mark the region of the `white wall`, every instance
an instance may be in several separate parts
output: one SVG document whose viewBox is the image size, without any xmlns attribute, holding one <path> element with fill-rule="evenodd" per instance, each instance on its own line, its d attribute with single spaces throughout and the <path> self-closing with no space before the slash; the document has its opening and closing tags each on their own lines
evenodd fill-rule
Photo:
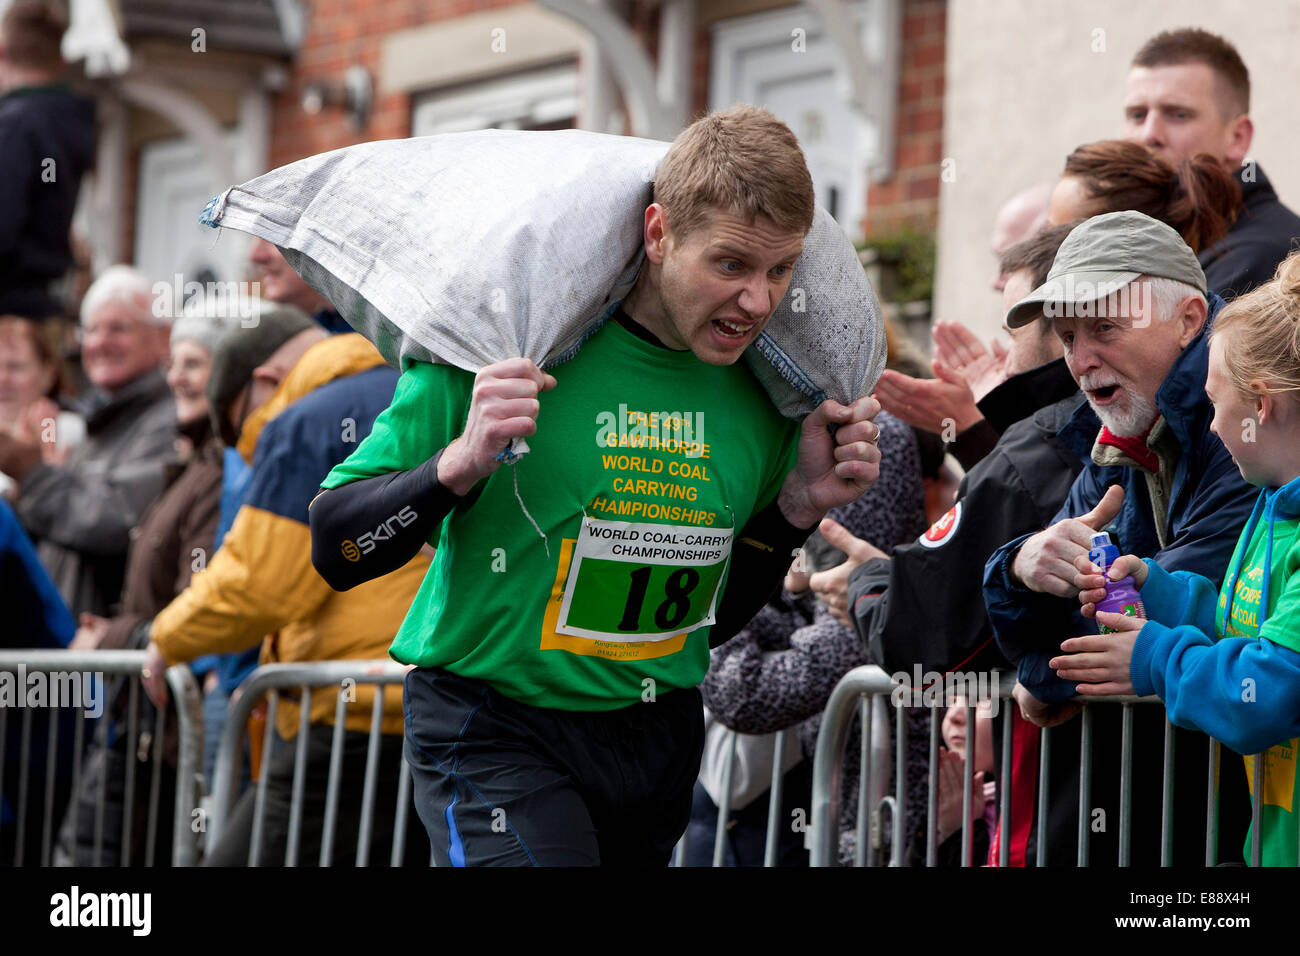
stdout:
<svg viewBox="0 0 1300 956">
<path fill-rule="evenodd" d="M 954 181 L 942 183 L 935 317 L 965 321 L 988 337 L 1000 326 L 999 296 L 989 288 L 995 263 L 988 240 L 993 218 L 1001 202 L 1023 185 L 1056 179 L 1067 154 L 1080 144 L 1121 135 L 1124 78 L 1133 55 L 1148 38 L 1162 30 L 1194 25 L 1222 35 L 1238 48 L 1252 76 L 1251 114 L 1257 130 L 1250 154 L 1270 178 L 1284 202 L 1300 207 L 1300 0 L 1260 0 L 1250 3 L 1198 0 L 949 0 L 943 155 L 953 160 Z M 1104 39 L 1105 52 L 1093 52 L 1094 39 Z"/>
</svg>

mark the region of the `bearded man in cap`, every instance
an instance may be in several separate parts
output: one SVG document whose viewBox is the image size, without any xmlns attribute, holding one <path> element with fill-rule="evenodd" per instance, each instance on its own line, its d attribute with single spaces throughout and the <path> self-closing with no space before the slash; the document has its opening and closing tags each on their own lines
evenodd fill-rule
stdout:
<svg viewBox="0 0 1300 956">
<path fill-rule="evenodd" d="M 1077 593 L 1091 575 L 1087 556 L 1093 533 L 1107 529 L 1121 552 L 1149 556 L 1169 571 L 1188 570 L 1220 582 L 1257 493 L 1241 477 L 1227 449 L 1209 429 L 1214 409 L 1203 391 L 1208 361 L 1207 331 L 1223 301 L 1208 290 L 1196 256 L 1172 228 L 1140 213 L 1125 211 L 1093 217 L 1074 229 L 1062 244 L 1046 282 L 1010 310 L 1006 322 L 1013 329 L 1046 314 L 1064 347 L 1066 363 L 1087 399 L 1058 436 L 1086 462 L 1061 510 L 1046 530 L 1012 540 L 994 553 L 985 567 L 985 600 L 1000 648 L 1018 666 L 1015 696 L 1022 718 L 1042 726 L 1054 726 L 1049 778 L 1047 863 L 1057 865 L 1087 861 L 1097 866 L 1126 862 L 1127 840 L 1120 840 L 1118 707 L 1093 707 L 1091 789 L 1087 804 L 1079 804 L 1080 708 L 1074 684 L 1057 677 L 1051 665 L 1064 639 L 1096 631 L 1081 615 Z M 1164 720 L 1159 708 L 1137 707 L 1131 756 L 1133 863 L 1161 863 L 1161 775 Z M 1172 834 L 1173 863 L 1204 862 L 1206 737 L 1180 730 Z M 1032 790 L 1039 760 L 1037 733 L 1013 738 L 1013 795 L 1017 777 Z M 1235 827 L 1236 795 L 1223 793 L 1220 834 Z M 1030 838 L 1031 826 L 1016 827 L 1014 806 L 1010 831 Z M 1029 815 L 1035 808 L 1025 799 L 1019 809 Z M 1078 826 L 1081 809 L 1088 825 Z"/>
<path fill-rule="evenodd" d="M 253 468 L 239 511 L 207 568 L 153 620 L 144 677 L 151 699 L 165 701 L 164 668 L 210 653 L 232 653 L 262 643 L 261 662 L 383 658 L 429 566 L 421 554 L 394 571 L 344 594 L 333 591 L 312 567 L 307 507 L 325 475 L 366 437 L 377 415 L 391 402 L 398 377 L 369 342 L 356 333 L 331 336 L 299 311 L 264 311 L 253 328 L 233 327 L 216 347 L 207 392 L 217 429 Z M 335 694 L 321 693 L 312 698 L 298 864 L 314 865 L 319 859 L 336 703 Z M 258 858 L 263 865 L 285 863 L 295 747 L 274 745 L 261 771 L 267 775 L 266 807 Z M 400 692 L 384 696 L 377 805 L 392 809 L 397 799 L 403 724 Z M 343 779 L 359 781 L 364 777 L 374 688 L 359 685 L 345 712 L 342 760 Z M 208 847 L 208 865 L 242 865 L 249 860 L 255 791 L 250 789 L 231 812 L 215 847 Z M 346 786 L 340 794 L 332 863 L 353 864 L 362 809 L 360 788 Z M 374 820 L 371 865 L 390 858 L 392 814 L 382 813 Z M 299 704 L 282 695 L 275 724 L 282 742 L 298 734 Z M 427 865 L 428 843 L 418 827 L 409 828 L 406 862 Z"/>
</svg>

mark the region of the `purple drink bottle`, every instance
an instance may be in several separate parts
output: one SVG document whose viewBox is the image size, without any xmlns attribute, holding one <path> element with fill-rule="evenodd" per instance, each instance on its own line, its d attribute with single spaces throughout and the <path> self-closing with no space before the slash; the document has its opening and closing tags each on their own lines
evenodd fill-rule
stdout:
<svg viewBox="0 0 1300 956">
<path fill-rule="evenodd" d="M 1106 578 L 1106 597 L 1096 604 L 1096 611 L 1118 613 L 1130 616 L 1145 618 L 1145 610 L 1131 575 L 1115 581 Z M 1119 549 L 1111 542 L 1109 534 L 1103 531 L 1092 534 L 1089 560 L 1099 567 L 1105 576 L 1109 567 L 1119 556 Z M 1115 629 L 1106 626 L 1098 622 L 1098 632 L 1102 634 L 1114 633 Z"/>
</svg>

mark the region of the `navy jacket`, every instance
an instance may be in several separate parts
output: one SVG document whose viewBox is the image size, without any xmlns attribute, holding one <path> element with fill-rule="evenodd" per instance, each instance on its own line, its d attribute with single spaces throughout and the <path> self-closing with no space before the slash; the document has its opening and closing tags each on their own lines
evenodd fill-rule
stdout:
<svg viewBox="0 0 1300 956">
<path fill-rule="evenodd" d="M 1203 251 L 1198 257 L 1206 276 L 1207 286 L 1229 301 L 1272 279 L 1277 266 L 1296 246 L 1295 240 L 1300 237 L 1300 216 L 1281 203 L 1269 180 L 1258 165 L 1253 164 L 1238 170 L 1237 177 L 1242 189 L 1242 201 L 1237 218 L 1226 237 Z"/>
<path fill-rule="evenodd" d="M 1208 360 L 1206 335 L 1224 301 L 1211 293 L 1209 319 L 1176 360 L 1157 395 L 1157 405 L 1183 448 L 1174 476 L 1168 519 L 1169 546 L 1160 548 L 1145 479 L 1135 469 L 1122 466 L 1100 467 L 1091 461 L 1091 451 L 1102 424 L 1087 403 L 1081 405 L 1059 436 L 1085 463 L 1065 502 L 1051 523 L 1085 514 L 1095 507 L 1111 484 L 1120 484 L 1126 492 L 1121 512 L 1109 529 L 1121 552 L 1151 557 L 1168 571 L 1189 570 L 1221 584 L 1239 535 L 1251 511 L 1258 490 L 1244 481 L 1222 442 L 1208 430 L 1214 411 L 1204 391 Z M 1080 616 L 1078 602 L 1030 591 L 1012 582 L 1008 570 L 1027 534 L 995 550 L 985 567 L 984 596 L 998 645 L 1009 660 L 1017 664 L 1019 681 L 1041 702 L 1056 703 L 1075 696 L 1075 684 L 1059 679 L 1048 665 L 1064 638 L 1095 633 L 1095 623 Z"/>
</svg>

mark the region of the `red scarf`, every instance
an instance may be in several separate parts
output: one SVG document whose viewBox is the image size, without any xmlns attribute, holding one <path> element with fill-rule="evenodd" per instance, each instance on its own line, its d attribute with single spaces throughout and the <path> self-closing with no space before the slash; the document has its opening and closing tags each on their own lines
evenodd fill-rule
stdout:
<svg viewBox="0 0 1300 956">
<path fill-rule="evenodd" d="M 1111 433 L 1104 425 L 1097 440 L 1099 444 L 1108 445 L 1118 448 L 1142 467 L 1154 474 L 1158 474 L 1160 470 L 1160 463 L 1159 456 L 1147 446 L 1146 439 L 1150 432 L 1150 427 L 1140 436 L 1117 436 Z"/>
</svg>

